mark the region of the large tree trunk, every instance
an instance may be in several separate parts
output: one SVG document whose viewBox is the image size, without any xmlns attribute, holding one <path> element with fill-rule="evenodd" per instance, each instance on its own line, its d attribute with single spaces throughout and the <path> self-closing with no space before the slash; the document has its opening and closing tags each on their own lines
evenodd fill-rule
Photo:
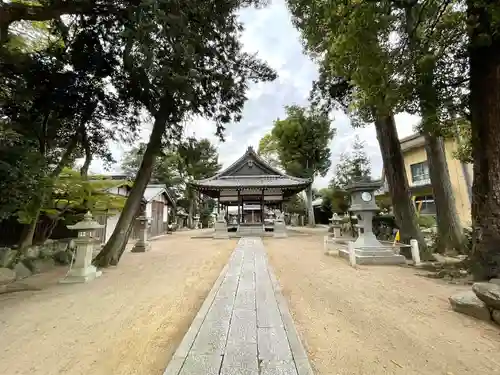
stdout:
<svg viewBox="0 0 500 375">
<path fill-rule="evenodd" d="M 500 11 L 500 5 L 497 0 L 467 0 L 470 38 L 469 52 L 470 60 L 470 108 L 474 167 L 472 217 L 474 230 L 473 237 L 472 272 L 477 280 L 488 279 L 500 276 L 500 38 L 498 17 L 494 22 L 494 11 L 498 15 Z"/>
<path fill-rule="evenodd" d="M 313 227 L 315 226 L 315 221 L 314 208 L 312 204 L 313 199 L 312 194 L 312 182 L 311 184 L 306 190 L 306 201 L 308 217 L 308 226 Z"/>
<path fill-rule="evenodd" d="M 400 229 L 401 242 L 408 243 L 411 238 L 418 241 L 420 250 L 423 255 L 427 252 L 427 246 L 418 224 L 415 207 L 411 199 L 406 173 L 404 161 L 393 115 L 375 115 L 375 124 L 378 140 L 383 161 L 385 176 L 388 184 L 396 222 Z"/>
<path fill-rule="evenodd" d="M 126 246 L 130 232 L 130 227 L 140 206 L 143 195 L 152 173 L 154 161 L 161 150 L 162 138 L 166 128 L 166 117 L 159 113 L 156 117 L 150 138 L 144 154 L 140 168 L 137 174 L 133 185 L 117 224 L 110 238 L 94 260 L 95 266 L 106 267 L 112 265 L 113 259 L 117 262 L 121 251 Z"/>
<path fill-rule="evenodd" d="M 436 208 L 438 232 L 438 249 L 445 251 L 448 250 L 455 250 L 459 252 L 463 252 L 464 237 L 463 230 L 456 208 L 455 199 L 451 185 L 449 171 L 446 159 L 444 144 L 442 138 L 427 133 L 425 136 L 426 145 L 425 146 L 429 166 L 429 170 Z"/>
<path fill-rule="evenodd" d="M 406 23 L 406 30 L 409 41 L 410 52 L 414 55 L 414 70 L 416 78 L 416 86 L 425 140 L 425 147 L 436 208 L 438 231 L 439 237 L 438 248 L 442 250 L 455 250 L 462 252 L 464 241 L 463 230 L 457 212 L 442 138 L 438 136 L 440 126 L 438 113 L 440 108 L 438 95 L 435 85 L 436 60 L 425 44 L 421 42 L 418 21 L 422 11 L 421 6 L 418 2 L 411 2 L 405 7 Z"/>
</svg>

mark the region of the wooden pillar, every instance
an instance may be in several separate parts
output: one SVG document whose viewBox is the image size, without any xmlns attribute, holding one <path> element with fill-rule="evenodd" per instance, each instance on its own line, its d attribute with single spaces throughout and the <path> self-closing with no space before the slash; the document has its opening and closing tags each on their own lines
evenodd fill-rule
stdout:
<svg viewBox="0 0 500 375">
<path fill-rule="evenodd" d="M 238 190 L 238 213 L 237 222 L 238 226 L 240 225 L 240 221 L 241 217 L 240 212 L 240 198 L 241 200 L 240 194 L 240 190 Z"/>
<path fill-rule="evenodd" d="M 217 213 L 220 214 L 220 207 L 221 205 L 220 200 L 220 196 L 217 200 Z"/>
<path fill-rule="evenodd" d="M 264 224 L 264 189 L 262 189 L 261 196 L 261 224 Z"/>
</svg>

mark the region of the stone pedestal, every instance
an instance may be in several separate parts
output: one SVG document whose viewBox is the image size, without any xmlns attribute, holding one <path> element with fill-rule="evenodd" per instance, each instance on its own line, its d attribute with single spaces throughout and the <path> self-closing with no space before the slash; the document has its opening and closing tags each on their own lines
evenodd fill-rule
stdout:
<svg viewBox="0 0 500 375">
<path fill-rule="evenodd" d="M 274 222 L 273 237 L 276 238 L 286 238 L 287 236 L 286 225 L 284 221 L 279 219 L 278 219 Z"/>
<path fill-rule="evenodd" d="M 404 256 L 395 253 L 392 246 L 380 243 L 372 231 L 372 220 L 374 215 L 379 209 L 375 201 L 374 192 L 381 187 L 380 182 L 358 181 L 348 186 L 346 189 L 351 195 L 351 202 L 350 211 L 361 216 L 360 227 L 363 228 L 353 245 L 356 264 L 405 264 L 406 260 Z M 349 251 L 346 249 L 341 249 L 339 255 L 349 260 Z"/>
<path fill-rule="evenodd" d="M 215 229 L 213 238 L 216 239 L 228 239 L 229 237 L 226 220 L 225 220 L 223 211 L 218 217 L 214 227 Z"/>
<path fill-rule="evenodd" d="M 78 238 L 74 240 L 76 246 L 74 262 L 65 278 L 59 281 L 62 283 L 84 283 L 101 276 L 102 272 L 96 269 L 96 267 L 92 265 L 93 252 L 95 240 L 94 240 L 93 235 L 96 229 L 102 228 L 104 226 L 92 220 L 92 216 L 89 211 L 84 217 L 84 220 L 67 228 L 78 231 Z"/>
<path fill-rule="evenodd" d="M 139 216 L 136 220 L 138 221 L 139 225 L 139 237 L 137 241 L 131 251 L 132 252 L 137 253 L 149 251 L 151 246 L 147 239 L 148 220 L 146 216 Z"/>
</svg>

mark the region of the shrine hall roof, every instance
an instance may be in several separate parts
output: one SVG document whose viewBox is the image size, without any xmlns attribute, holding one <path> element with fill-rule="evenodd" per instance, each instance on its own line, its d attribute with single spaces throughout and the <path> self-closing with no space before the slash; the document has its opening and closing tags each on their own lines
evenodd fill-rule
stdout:
<svg viewBox="0 0 500 375">
<path fill-rule="evenodd" d="M 257 154 L 252 147 L 249 147 L 243 156 L 226 169 L 209 178 L 191 182 L 193 186 L 201 190 L 219 190 L 233 188 L 287 188 L 300 191 L 311 184 L 311 180 L 287 175 L 270 165 Z"/>
</svg>

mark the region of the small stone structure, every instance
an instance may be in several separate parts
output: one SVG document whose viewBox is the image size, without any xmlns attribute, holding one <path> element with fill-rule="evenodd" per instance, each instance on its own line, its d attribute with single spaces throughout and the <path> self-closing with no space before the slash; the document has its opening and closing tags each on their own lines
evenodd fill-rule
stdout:
<svg viewBox="0 0 500 375">
<path fill-rule="evenodd" d="M 76 253 L 74 262 L 65 278 L 59 281 L 62 283 L 84 283 L 101 276 L 102 272 L 97 270 L 96 267 L 91 264 L 92 262 L 95 240 L 93 236 L 96 230 L 104 226 L 93 220 L 91 213 L 87 212 L 85 215 L 83 220 L 73 225 L 68 226 L 69 229 L 78 231 L 78 236 L 74 241 L 76 248 Z"/>
<path fill-rule="evenodd" d="M 375 201 L 374 192 L 381 187 L 381 181 L 355 181 L 345 188 L 350 193 L 351 199 L 351 205 L 349 210 L 360 217 L 362 230 L 353 245 L 356 264 L 405 264 L 406 260 L 404 256 L 395 253 L 393 247 L 380 243 L 372 231 L 372 221 L 374 214 L 380 210 Z M 350 260 L 348 250 L 344 248 L 339 250 L 339 255 Z"/>
<path fill-rule="evenodd" d="M 151 246 L 147 239 L 148 219 L 146 216 L 142 215 L 136 218 L 139 224 L 139 237 L 137 241 L 131 251 L 132 252 L 136 253 L 145 252 L 149 250 Z"/>
<path fill-rule="evenodd" d="M 276 238 L 286 238 L 287 236 L 285 220 L 283 211 L 277 217 L 277 218 L 274 222 L 273 237 Z"/>
<path fill-rule="evenodd" d="M 341 228 L 342 230 L 342 224 L 343 218 L 339 217 L 337 213 L 333 213 L 332 217 L 329 219 L 332 236 L 332 237 L 339 238 L 341 237 L 342 233 Z"/>
<path fill-rule="evenodd" d="M 215 223 L 215 230 L 213 238 L 216 239 L 228 239 L 229 237 L 226 220 L 225 219 L 225 213 L 223 209 L 219 214 Z"/>
</svg>

